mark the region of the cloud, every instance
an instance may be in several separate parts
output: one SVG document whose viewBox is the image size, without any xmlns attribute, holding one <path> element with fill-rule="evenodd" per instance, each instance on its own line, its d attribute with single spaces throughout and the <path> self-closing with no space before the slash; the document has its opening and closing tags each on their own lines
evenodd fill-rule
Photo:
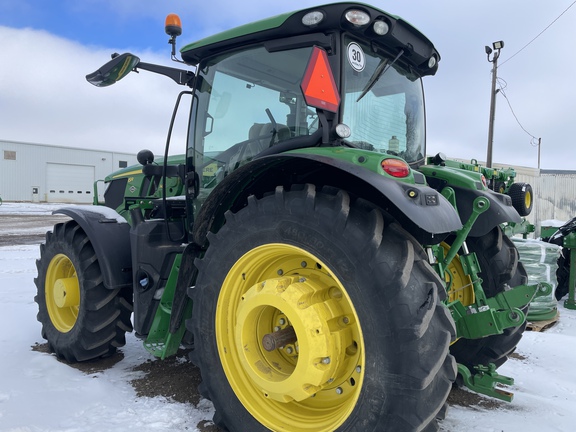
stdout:
<svg viewBox="0 0 576 432">
<path fill-rule="evenodd" d="M 85 75 L 97 69 L 108 60 L 113 50 L 94 49 L 37 30 L 0 27 L 0 65 L 0 138 L 10 140 L 77 147 L 136 152 L 143 148 L 151 148 L 157 153 L 162 153 L 176 94 L 183 89 L 164 77 L 147 73 L 131 74 L 121 82 L 107 88 L 96 88 L 85 81 Z M 135 54 L 142 56 L 143 61 L 157 62 L 161 60 L 157 54 L 144 52 Z"/>
</svg>

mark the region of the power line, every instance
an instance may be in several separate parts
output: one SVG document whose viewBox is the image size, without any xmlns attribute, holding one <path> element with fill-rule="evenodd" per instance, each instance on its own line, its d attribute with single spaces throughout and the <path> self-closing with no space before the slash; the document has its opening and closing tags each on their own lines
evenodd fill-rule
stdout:
<svg viewBox="0 0 576 432">
<path fill-rule="evenodd" d="M 573 6 L 576 4 L 576 0 L 570 4 L 566 9 L 535 37 L 514 54 L 500 64 L 500 68 L 502 66 L 517 55 L 531 44 L 547 30 L 561 17 Z"/>
<path fill-rule="evenodd" d="M 531 137 L 530 145 L 535 146 L 539 146 L 539 139 L 526 130 L 519 120 L 513 108 L 509 99 L 504 90 L 507 86 L 507 82 L 503 79 L 498 77 L 497 82 L 499 86 L 499 91 L 505 99 L 516 121 L 520 127 L 525 133 Z"/>
</svg>

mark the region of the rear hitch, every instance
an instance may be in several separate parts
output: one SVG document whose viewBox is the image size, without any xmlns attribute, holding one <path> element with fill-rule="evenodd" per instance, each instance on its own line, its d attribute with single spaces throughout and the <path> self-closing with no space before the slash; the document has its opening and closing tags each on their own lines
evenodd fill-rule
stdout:
<svg viewBox="0 0 576 432">
<path fill-rule="evenodd" d="M 496 372 L 496 367 L 493 363 L 489 363 L 488 366 L 481 365 L 473 366 L 477 373 L 473 374 L 465 365 L 458 364 L 458 372 L 467 388 L 477 393 L 482 394 L 508 402 L 512 401 L 514 394 L 496 386 L 499 384 L 509 386 L 514 384 L 514 378 L 503 376 Z"/>
</svg>

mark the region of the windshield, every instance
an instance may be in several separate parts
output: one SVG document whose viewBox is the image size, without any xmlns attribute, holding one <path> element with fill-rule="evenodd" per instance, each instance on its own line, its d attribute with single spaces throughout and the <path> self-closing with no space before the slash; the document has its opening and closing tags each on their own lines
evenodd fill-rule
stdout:
<svg viewBox="0 0 576 432">
<path fill-rule="evenodd" d="M 345 37 L 345 44 L 343 66 L 343 83 L 344 89 L 342 121 L 351 128 L 351 136 L 346 140 L 350 145 L 361 148 L 378 152 L 399 155 L 411 164 L 419 163 L 424 158 L 425 148 L 425 124 L 423 96 L 420 78 L 405 72 L 394 62 L 394 58 L 387 57 L 382 53 L 377 53 L 369 46 Z"/>
<path fill-rule="evenodd" d="M 202 171 L 201 187 L 207 192 L 221 181 L 228 173 L 251 160 L 259 153 L 279 143 L 293 138 L 312 134 L 318 128 L 316 110 L 306 105 L 300 86 L 313 47 L 274 52 L 269 52 L 263 47 L 256 47 L 220 56 L 202 65 L 198 72 L 200 83 L 195 94 L 197 100 L 196 121 L 192 122 L 191 139 L 195 163 Z"/>
</svg>

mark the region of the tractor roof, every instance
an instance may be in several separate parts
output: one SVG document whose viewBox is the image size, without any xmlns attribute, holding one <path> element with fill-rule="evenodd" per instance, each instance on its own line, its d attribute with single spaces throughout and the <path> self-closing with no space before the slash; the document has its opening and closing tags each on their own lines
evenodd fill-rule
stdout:
<svg viewBox="0 0 576 432">
<path fill-rule="evenodd" d="M 420 75 L 433 75 L 437 69 L 437 64 L 440 57 L 431 41 L 418 30 L 406 21 L 399 17 L 363 3 L 348 2 L 344 3 L 333 3 L 279 15 L 231 29 L 184 46 L 181 50 L 183 60 L 192 65 L 196 65 L 203 59 L 231 49 L 276 39 L 313 34 L 325 34 L 337 31 L 345 31 L 389 49 L 394 55 L 404 49 L 403 60 L 413 68 L 417 69 Z M 344 17 L 345 13 L 353 9 L 360 10 L 369 14 L 370 20 L 367 24 L 359 26 L 351 24 Z M 302 18 L 309 13 L 314 11 L 320 11 L 324 17 L 317 25 L 303 25 Z M 385 35 L 377 35 L 374 31 L 372 25 L 377 19 L 386 22 L 390 28 Z M 436 62 L 431 68 L 428 63 L 431 57 L 435 57 Z"/>
</svg>

